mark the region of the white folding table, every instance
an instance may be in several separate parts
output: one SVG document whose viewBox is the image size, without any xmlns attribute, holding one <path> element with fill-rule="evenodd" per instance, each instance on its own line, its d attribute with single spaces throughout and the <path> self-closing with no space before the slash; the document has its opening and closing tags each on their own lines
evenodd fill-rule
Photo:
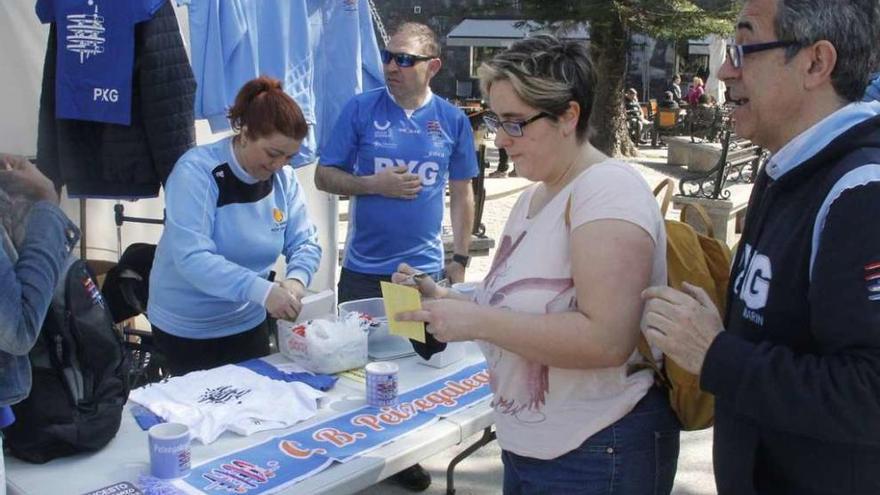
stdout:
<svg viewBox="0 0 880 495">
<path fill-rule="evenodd" d="M 314 475 L 279 492 L 283 494 L 338 494 L 353 493 L 370 486 L 406 468 L 461 442 L 480 430 L 491 436 L 492 417 L 488 399 L 398 439 L 366 454 L 342 464 L 337 463 Z M 127 406 L 123 414 L 121 429 L 113 441 L 99 452 L 58 459 L 42 465 L 29 464 L 11 457 L 5 457 L 8 495 L 77 495 L 125 481 L 135 484 L 139 476 L 149 472 L 147 434 L 136 423 Z M 327 418 L 362 407 L 364 403 L 364 385 L 347 378 L 340 378 L 324 400 L 316 417 L 288 429 L 266 431 L 245 437 L 226 432 L 211 445 L 193 444 L 192 455 L 195 464 L 233 452 L 320 422 Z M 397 360 L 400 367 L 399 382 L 403 392 L 452 373 L 466 366 L 480 362 L 483 358 L 475 344 L 467 344 L 466 358 L 443 369 L 434 368 L 420 364 L 417 355 Z M 268 359 L 285 359 L 278 354 Z M 483 442 L 490 441 L 484 434 Z"/>
</svg>

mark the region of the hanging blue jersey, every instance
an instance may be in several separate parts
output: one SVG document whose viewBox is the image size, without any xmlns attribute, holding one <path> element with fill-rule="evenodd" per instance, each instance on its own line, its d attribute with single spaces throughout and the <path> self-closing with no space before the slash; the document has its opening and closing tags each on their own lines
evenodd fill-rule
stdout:
<svg viewBox="0 0 880 495">
<path fill-rule="evenodd" d="M 305 1 L 275 0 L 258 0 L 250 10 L 249 25 L 258 27 L 249 31 L 256 36 L 259 72 L 263 75 L 267 75 L 282 81 L 284 91 L 298 103 L 310 128 L 308 135 L 302 142 L 299 152 L 292 160 L 293 166 L 300 166 L 314 161 L 316 154 L 316 140 L 315 127 L 316 119 L 314 85 L 314 58 L 309 46 L 308 12 Z"/>
<path fill-rule="evenodd" d="M 313 61 L 309 48 L 309 20 L 305 1 L 273 0 L 178 0 L 178 4 L 188 5 L 193 68 L 197 83 L 196 102 L 194 111 L 197 118 L 207 119 L 214 133 L 230 129 L 227 113 L 241 87 L 250 80 L 262 75 L 281 80 L 285 91 L 297 102 L 310 126 L 310 132 L 301 144 L 300 152 L 292 161 L 295 166 L 314 161 L 316 144 L 313 129 L 315 121 L 313 86 Z"/>
<path fill-rule="evenodd" d="M 381 65 L 367 0 L 177 0 L 179 5 L 188 4 L 193 67 L 197 82 L 195 117 L 208 119 L 213 132 L 229 129 L 226 114 L 241 86 L 258 75 L 267 75 L 283 81 L 284 91 L 296 100 L 310 125 L 310 131 L 292 165 L 299 166 L 315 161 L 318 145 L 329 132 L 343 105 L 350 97 L 363 91 L 383 84 Z"/>
<path fill-rule="evenodd" d="M 56 22 L 57 36 L 56 117 L 60 119 L 73 119 L 130 125 L 131 118 L 132 79 L 134 55 L 134 25 L 149 19 L 166 0 L 37 0 L 36 13 L 43 23 Z"/>
<path fill-rule="evenodd" d="M 187 5 L 189 17 L 191 62 L 197 86 L 194 108 L 195 118 L 208 119 L 212 131 L 217 132 L 229 129 L 226 113 L 242 85 L 259 75 L 255 42 L 252 41 L 246 7 L 253 7 L 254 3 L 246 0 L 177 0 L 178 5 Z"/>
<path fill-rule="evenodd" d="M 321 151 L 321 166 L 333 166 L 358 176 L 371 175 L 387 167 L 404 165 L 420 178 L 422 188 L 417 197 L 411 200 L 390 198 L 378 195 L 359 195 L 350 199 L 348 234 L 343 265 L 348 269 L 362 273 L 387 275 L 393 273 L 402 261 L 424 272 L 442 271 L 444 258 L 441 232 L 447 180 L 466 180 L 478 175 L 471 125 L 464 113 L 435 94 L 409 117 L 384 88 L 378 88 L 352 98 L 343 110 L 326 145 Z"/>
<path fill-rule="evenodd" d="M 312 22 L 310 33 L 315 61 L 315 73 L 314 90 L 317 106 L 316 135 L 319 149 L 323 149 L 331 134 L 332 128 L 346 103 L 355 95 L 384 85 L 384 76 L 377 43 L 367 0 L 330 1 L 320 0 L 311 0 L 312 4 L 322 5 L 320 23 Z M 340 70 L 345 67 L 349 67 L 356 70 Z M 312 20 L 318 20 L 318 16 L 313 16 Z"/>
</svg>

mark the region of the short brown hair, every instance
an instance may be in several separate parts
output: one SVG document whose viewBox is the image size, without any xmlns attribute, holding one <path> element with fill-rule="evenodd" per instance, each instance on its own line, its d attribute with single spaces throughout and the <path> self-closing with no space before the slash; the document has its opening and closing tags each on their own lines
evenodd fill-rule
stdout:
<svg viewBox="0 0 880 495">
<path fill-rule="evenodd" d="M 488 61 L 482 63 L 478 70 L 482 95 L 487 97 L 494 82 L 504 80 L 509 81 L 518 97 L 528 105 L 553 115 L 554 121 L 567 110 L 572 100 L 580 105 L 580 113 L 576 127 L 576 135 L 579 143 L 583 143 L 588 137 L 590 115 L 592 111 L 596 77 L 587 44 L 573 40 L 562 40 L 550 35 L 537 35 L 514 43 L 506 50 L 496 55 Z"/>
<path fill-rule="evenodd" d="M 405 22 L 396 27 L 392 37 L 400 34 L 415 38 L 426 53 L 414 55 L 422 55 L 436 58 L 440 56 L 441 51 L 439 42 L 435 33 L 430 27 L 422 23 L 410 22 Z"/>
<path fill-rule="evenodd" d="M 239 132 L 246 128 L 245 132 L 248 138 L 255 139 L 269 136 L 277 132 L 283 135 L 299 140 L 304 139 L 308 133 L 308 125 L 299 106 L 294 99 L 285 93 L 279 80 L 265 76 L 261 76 L 244 84 L 237 94 L 234 104 L 229 110 L 227 116 L 234 131 Z"/>
</svg>

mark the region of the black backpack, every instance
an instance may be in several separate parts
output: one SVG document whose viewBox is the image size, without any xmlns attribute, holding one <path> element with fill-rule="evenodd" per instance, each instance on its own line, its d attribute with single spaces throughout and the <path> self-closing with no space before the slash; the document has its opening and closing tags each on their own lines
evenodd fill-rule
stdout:
<svg viewBox="0 0 880 495">
<path fill-rule="evenodd" d="M 4 430 L 4 442 L 12 455 L 28 462 L 43 463 L 58 457 L 101 449 L 115 436 L 120 426 L 122 411 L 128 396 L 128 359 L 121 336 L 116 331 L 112 318 L 95 280 L 85 262 L 72 257 L 65 265 L 38 340 L 29 354 L 33 378 L 32 389 L 28 398 L 12 407 L 16 418 L 14 423 Z"/>
</svg>

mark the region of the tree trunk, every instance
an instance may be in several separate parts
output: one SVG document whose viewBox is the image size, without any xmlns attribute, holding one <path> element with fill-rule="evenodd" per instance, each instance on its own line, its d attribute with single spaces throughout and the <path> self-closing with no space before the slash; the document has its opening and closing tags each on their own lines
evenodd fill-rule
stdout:
<svg viewBox="0 0 880 495">
<path fill-rule="evenodd" d="M 626 69 L 626 63 L 629 41 L 621 22 L 616 19 L 591 26 L 590 43 L 594 66 L 597 73 L 593 109 L 590 122 L 592 132 L 590 142 L 601 151 L 611 156 L 636 156 L 637 150 L 628 135 L 624 107 L 624 84 Z"/>
</svg>

